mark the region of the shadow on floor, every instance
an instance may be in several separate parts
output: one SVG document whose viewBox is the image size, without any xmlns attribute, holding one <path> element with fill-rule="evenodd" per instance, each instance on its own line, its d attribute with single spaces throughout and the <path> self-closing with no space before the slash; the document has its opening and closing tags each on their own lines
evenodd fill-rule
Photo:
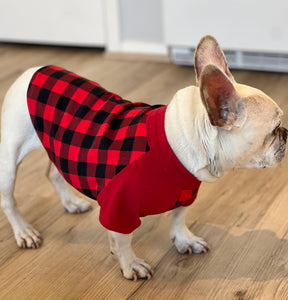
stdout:
<svg viewBox="0 0 288 300">
<path fill-rule="evenodd" d="M 288 272 L 288 263 L 287 259 L 288 247 L 288 239 L 279 239 L 274 232 L 266 230 L 256 230 L 247 232 L 240 236 L 235 236 L 224 230 L 214 226 L 206 224 L 195 224 L 192 229 L 196 234 L 203 237 L 209 244 L 210 250 L 207 254 L 195 255 L 179 255 L 174 248 L 165 259 L 160 262 L 157 269 L 165 268 L 166 279 L 173 281 L 177 278 L 176 274 L 185 272 L 189 279 L 199 280 L 214 279 L 223 279 L 234 280 L 240 278 L 249 278 L 255 281 L 268 281 L 276 279 L 287 278 Z M 174 254 L 173 263 L 171 260 Z M 163 266 L 167 262 L 167 267 Z M 183 273 L 179 278 L 183 278 Z"/>
</svg>

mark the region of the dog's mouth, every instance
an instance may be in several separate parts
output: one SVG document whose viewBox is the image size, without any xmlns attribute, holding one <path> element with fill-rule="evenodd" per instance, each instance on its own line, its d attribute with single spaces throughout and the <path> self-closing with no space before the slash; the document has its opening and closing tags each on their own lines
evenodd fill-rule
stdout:
<svg viewBox="0 0 288 300">
<path fill-rule="evenodd" d="M 280 147 L 275 153 L 275 158 L 277 162 L 281 162 L 283 159 L 285 155 L 285 153 L 286 147 Z"/>
<path fill-rule="evenodd" d="M 287 142 L 288 131 L 287 129 L 283 127 L 279 127 L 277 130 L 277 135 L 279 142 L 279 147 L 275 153 L 274 154 L 276 161 L 279 162 L 284 158 L 286 150 L 286 146 Z"/>
</svg>

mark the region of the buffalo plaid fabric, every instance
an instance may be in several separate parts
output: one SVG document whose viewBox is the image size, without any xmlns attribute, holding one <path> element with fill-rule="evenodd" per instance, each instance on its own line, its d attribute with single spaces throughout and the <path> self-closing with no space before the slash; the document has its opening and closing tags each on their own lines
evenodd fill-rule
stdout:
<svg viewBox="0 0 288 300">
<path fill-rule="evenodd" d="M 158 106 L 153 107 L 142 103 L 132 103 L 113 93 L 107 91 L 98 84 L 61 68 L 53 66 L 48 66 L 40 69 L 35 73 L 30 83 L 27 95 L 28 107 L 34 127 L 49 156 L 65 179 L 74 187 L 89 197 L 96 199 L 101 190 L 108 184 L 110 180 L 124 168 L 145 153 L 150 150 L 147 140 L 146 127 L 147 113 Z"/>
</svg>

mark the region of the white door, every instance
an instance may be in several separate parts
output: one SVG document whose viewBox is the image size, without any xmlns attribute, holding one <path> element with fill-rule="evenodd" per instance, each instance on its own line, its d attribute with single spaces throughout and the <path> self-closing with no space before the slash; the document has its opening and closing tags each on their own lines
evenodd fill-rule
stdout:
<svg viewBox="0 0 288 300">
<path fill-rule="evenodd" d="M 0 0 L 0 41 L 6 41 L 30 43 L 41 43 L 59 45 L 72 45 L 101 47 L 105 46 L 105 41 L 103 13 L 103 0 L 50 0 L 46 1 L 38 0 Z"/>
<path fill-rule="evenodd" d="M 286 0 L 227 0 L 219 0 L 215 1 L 207 0 L 163 0 L 164 10 L 164 27 L 166 44 L 170 46 L 180 46 L 195 47 L 200 38 L 207 34 L 214 35 L 218 40 L 223 48 L 229 50 L 236 50 L 281 53 L 288 53 L 288 1 Z"/>
</svg>

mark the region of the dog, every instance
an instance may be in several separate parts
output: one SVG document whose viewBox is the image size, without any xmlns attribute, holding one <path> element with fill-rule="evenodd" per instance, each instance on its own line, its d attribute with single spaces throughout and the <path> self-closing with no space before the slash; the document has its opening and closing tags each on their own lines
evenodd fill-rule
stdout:
<svg viewBox="0 0 288 300">
<path fill-rule="evenodd" d="M 100 202 L 100 222 L 108 229 L 111 251 L 118 256 L 123 276 L 129 280 L 150 279 L 153 274 L 152 268 L 134 253 L 131 244 L 133 230 L 141 224 L 140 217 L 172 210 L 170 238 L 180 253 L 206 253 L 209 248 L 203 239 L 192 234 L 184 223 L 186 209 L 195 199 L 201 182 L 214 182 L 230 169 L 272 167 L 281 161 L 285 154 L 288 129 L 281 126 L 282 111 L 274 101 L 260 90 L 236 82 L 229 69 L 223 52 L 214 36 L 205 36 L 200 41 L 195 52 L 194 63 L 196 75 L 196 86 L 189 86 L 178 91 L 167 106 L 151 106 L 141 103 L 131 103 L 114 94 L 107 91 L 97 84 L 61 68 L 53 66 L 32 68 L 19 77 L 6 94 L 2 109 L 0 160 L 1 165 L 0 174 L 1 206 L 11 224 L 17 245 L 22 248 L 39 248 L 42 241 L 39 233 L 23 219 L 16 207 L 13 192 L 17 166 L 30 151 L 44 146 L 52 162 L 49 166 L 48 176 L 59 195 L 65 209 L 71 213 L 82 213 L 90 210 L 91 206 L 88 202 L 75 196 L 66 185 L 67 181 L 83 193 Z"/>
</svg>

